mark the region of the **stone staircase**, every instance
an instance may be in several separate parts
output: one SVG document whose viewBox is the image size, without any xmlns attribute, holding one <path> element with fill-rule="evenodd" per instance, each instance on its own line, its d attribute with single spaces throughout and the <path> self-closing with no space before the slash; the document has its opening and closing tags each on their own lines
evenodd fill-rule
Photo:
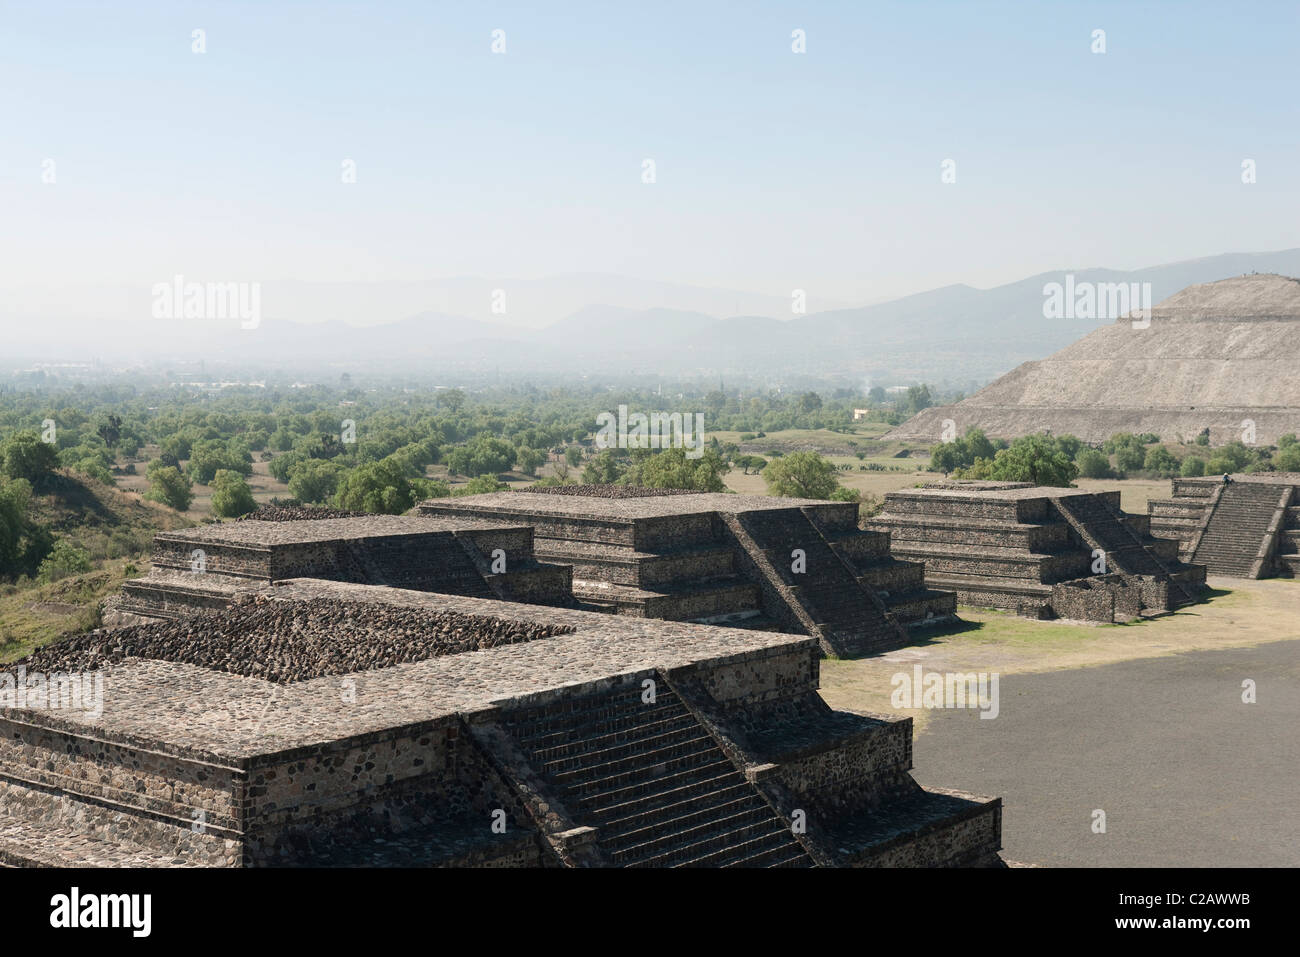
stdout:
<svg viewBox="0 0 1300 957">
<path fill-rule="evenodd" d="M 421 514 L 529 523 L 534 529 L 537 558 L 573 568 L 573 596 L 586 608 L 627 615 L 807 634 L 818 636 L 824 652 L 844 657 L 894 648 L 911 641 L 907 631 L 955 619 L 957 595 L 931 587 L 923 565 L 890 555 L 888 534 L 858 529 L 856 504 L 821 502 L 773 508 L 766 498 L 688 494 L 671 499 L 681 510 L 653 509 L 643 515 L 635 506 L 636 498 L 619 501 L 617 509 L 598 497 L 589 511 L 573 508 L 572 496 L 502 493 L 421 503 Z M 808 561 L 806 574 L 790 573 L 791 551 L 802 548 Z"/>
<path fill-rule="evenodd" d="M 1148 514 L 1150 533 L 1155 536 L 1179 541 L 1180 558 L 1185 561 L 1191 560 L 1203 529 L 1205 517 L 1217 501 L 1224 486 L 1220 484 L 1174 478 L 1172 482 L 1173 498 L 1164 500 L 1151 500 L 1148 504 Z"/>
<path fill-rule="evenodd" d="M 1279 572 L 1294 577 L 1300 574 L 1300 505 L 1292 504 L 1287 507 L 1283 526 L 1279 535 L 1276 559 Z M 1293 491 L 1292 501 L 1296 502 L 1296 496 Z"/>
<path fill-rule="evenodd" d="M 546 562 L 573 567 L 573 596 L 588 608 L 638 617 L 701 621 L 757 618 L 762 614 L 762 603 L 758 588 L 737 573 L 730 548 L 711 537 L 698 536 L 678 547 L 643 550 L 627 544 L 538 538 L 535 545 L 538 557 Z"/>
<path fill-rule="evenodd" d="M 855 529 L 821 529 L 823 537 L 834 552 L 848 567 L 863 588 L 877 595 L 890 614 L 906 627 L 914 628 L 956 619 L 957 593 L 933 588 L 926 582 L 926 570 L 923 563 L 900 560 L 890 554 L 889 534 Z"/>
<path fill-rule="evenodd" d="M 1290 520 L 1288 515 L 1292 494 L 1292 486 L 1266 483 L 1235 482 L 1224 487 L 1211 511 L 1194 553 L 1194 562 L 1205 565 L 1211 574 L 1245 578 L 1257 578 L 1271 571 L 1272 557 L 1278 546 L 1279 534 Z"/>
<path fill-rule="evenodd" d="M 987 487 L 977 484 L 899 490 L 886 495 L 885 511 L 870 521 L 868 528 L 891 533 L 891 552 L 901 559 L 925 563 L 927 584 L 934 588 L 955 590 L 959 601 L 972 606 L 1003 608 L 1032 619 L 1056 616 L 1053 600 L 1056 585 L 1095 577 L 1092 551 L 1101 549 L 1107 554 L 1108 572 L 1153 580 L 1142 592 L 1152 611 L 1161 611 L 1195 601 L 1203 583 L 1204 569 L 1179 562 L 1179 542 L 1151 537 L 1147 516 L 1128 516 L 1119 509 L 1116 493 L 1090 494 L 1032 487 Z"/>
<path fill-rule="evenodd" d="M 1089 555 L 1071 544 L 1069 526 L 1057 515 L 1049 513 L 1046 497 L 1028 501 L 984 501 L 980 496 L 937 498 L 926 495 L 927 490 L 902 490 L 887 494 L 884 512 L 871 521 L 867 527 L 890 534 L 891 553 L 904 560 L 924 564 L 926 581 L 932 587 L 954 590 L 960 602 L 973 606 L 1003 608 L 1030 618 L 1051 617 L 1052 583 L 1088 574 Z"/>
<path fill-rule="evenodd" d="M 799 508 L 762 510 L 722 516 L 733 532 L 755 561 L 755 567 L 769 589 L 777 594 L 828 652 L 844 658 L 905 645 L 911 638 L 874 589 L 867 587 L 856 573 L 856 569 L 837 552 L 817 525 Z M 794 570 L 796 549 L 803 551 L 803 571 Z"/>
<path fill-rule="evenodd" d="M 642 684 L 628 683 L 575 698 L 562 699 L 505 713 L 500 721 L 578 825 L 596 829 L 595 843 L 611 864 L 630 867 L 811 867 L 814 862 L 791 828 L 721 749 L 717 742 L 662 678 L 656 674 L 654 702 L 644 702 Z"/>
<path fill-rule="evenodd" d="M 1052 499 L 1059 513 L 1089 547 L 1104 551 L 1108 573 L 1146 576 L 1159 581 L 1168 581 L 1168 601 L 1171 609 L 1195 603 L 1200 584 L 1195 581 L 1197 573 L 1178 561 L 1178 545 L 1174 541 L 1143 536 L 1126 520 L 1125 514 L 1100 495 L 1064 496 Z"/>
</svg>

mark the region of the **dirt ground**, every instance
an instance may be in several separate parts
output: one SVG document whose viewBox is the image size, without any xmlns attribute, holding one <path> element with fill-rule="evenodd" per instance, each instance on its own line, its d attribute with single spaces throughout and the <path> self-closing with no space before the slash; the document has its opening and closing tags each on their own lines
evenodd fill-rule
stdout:
<svg viewBox="0 0 1300 957">
<path fill-rule="evenodd" d="M 1074 483 L 1077 487 L 1091 491 L 1121 491 L 1121 507 L 1125 512 L 1146 515 L 1148 502 L 1153 499 L 1169 499 L 1173 494 L 1170 480 L 1127 479 L 1123 480 L 1099 480 L 1079 479 Z M 838 474 L 841 485 L 881 498 L 889 492 L 942 480 L 942 475 L 933 472 L 910 469 L 902 472 L 843 472 Z M 766 494 L 766 484 L 759 474 L 746 475 L 739 469 L 734 469 L 724 477 L 725 484 L 734 491 L 745 494 Z"/>
<path fill-rule="evenodd" d="M 1210 599 L 1169 615 L 1129 625 L 1089 625 L 1080 623 L 1035 621 L 996 611 L 960 607 L 958 614 L 965 624 L 922 643 L 876 657 L 851 661 L 825 660 L 821 667 L 821 692 L 829 704 L 837 709 L 911 715 L 919 732 L 931 713 L 923 710 L 899 710 L 891 707 L 892 676 L 920 664 L 927 672 L 994 672 L 1003 675 L 1051 672 L 1196 651 L 1248 646 L 1300 637 L 1300 581 L 1289 579 L 1250 580 L 1211 578 Z"/>
</svg>

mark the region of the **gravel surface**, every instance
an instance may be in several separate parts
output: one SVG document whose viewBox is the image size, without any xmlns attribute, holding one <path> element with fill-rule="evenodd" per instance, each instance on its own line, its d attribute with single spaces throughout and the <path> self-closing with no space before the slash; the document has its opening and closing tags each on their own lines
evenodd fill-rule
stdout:
<svg viewBox="0 0 1300 957">
<path fill-rule="evenodd" d="M 281 522 L 326 519 L 366 517 L 369 513 L 336 509 L 320 506 L 260 505 L 257 509 L 235 520 L 240 521 L 252 520 Z"/>
<path fill-rule="evenodd" d="M 20 662 L 30 670 L 48 673 L 92 670 L 133 657 L 183 663 L 283 683 L 385 668 L 399 664 L 568 634 L 574 628 L 375 603 L 316 599 L 304 601 L 269 600 L 258 595 L 223 613 L 84 634 L 44 647 Z"/>
</svg>

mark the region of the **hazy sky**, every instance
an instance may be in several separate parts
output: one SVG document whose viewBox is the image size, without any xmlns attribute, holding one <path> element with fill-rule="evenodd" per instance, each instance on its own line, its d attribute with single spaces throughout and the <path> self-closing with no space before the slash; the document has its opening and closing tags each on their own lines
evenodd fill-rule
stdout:
<svg viewBox="0 0 1300 957">
<path fill-rule="evenodd" d="M 236 2 L 0 2 L 0 284 L 156 283 L 178 273 L 207 280 L 370 280 L 604 272 L 786 295 L 796 286 L 845 302 L 876 300 L 957 281 L 985 287 L 1056 267 L 1135 267 L 1224 252 L 1300 246 L 1299 3 L 734 3 Z M 1256 161 L 1258 183 L 1242 184 L 1241 162 Z M 956 160 L 956 183 L 941 183 L 941 162 Z M 1106 53 L 1091 53 L 1093 29 L 1105 29 Z M 807 53 L 791 52 L 793 30 L 805 30 Z M 642 183 L 643 159 L 656 162 L 657 183 Z M 192 53 L 193 30 L 205 30 L 206 53 Z M 492 30 L 504 30 L 506 53 L 492 53 Z M 346 159 L 356 162 L 356 183 L 340 182 Z"/>
</svg>

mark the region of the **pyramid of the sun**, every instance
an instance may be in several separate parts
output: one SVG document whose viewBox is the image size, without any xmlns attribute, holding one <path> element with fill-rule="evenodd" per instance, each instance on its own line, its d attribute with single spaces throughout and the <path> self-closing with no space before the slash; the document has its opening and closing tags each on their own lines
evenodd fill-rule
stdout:
<svg viewBox="0 0 1300 957">
<path fill-rule="evenodd" d="M 1191 286 L 1155 305 L 1148 322 L 1124 318 L 1108 324 L 1043 360 L 1026 362 L 960 403 L 925 410 L 885 436 L 910 441 L 936 441 L 977 426 L 993 437 L 1010 438 L 1043 431 L 1075 435 L 1089 442 L 1103 441 L 1118 432 L 1156 433 L 1165 441 L 1189 440 L 1208 427 L 1212 445 L 1241 440 L 1253 425 L 1253 441 L 1272 444 L 1279 436 L 1300 428 L 1300 279 L 1262 273 Z"/>
</svg>

